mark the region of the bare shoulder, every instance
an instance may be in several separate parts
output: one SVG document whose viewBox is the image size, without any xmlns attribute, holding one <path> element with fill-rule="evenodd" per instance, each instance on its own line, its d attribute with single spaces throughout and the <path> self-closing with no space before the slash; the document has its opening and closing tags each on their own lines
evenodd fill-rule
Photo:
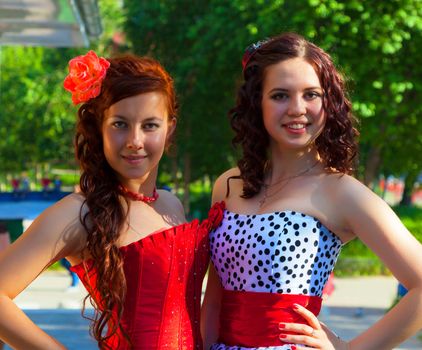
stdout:
<svg viewBox="0 0 422 350">
<path fill-rule="evenodd" d="M 79 193 L 72 193 L 64 197 L 55 204 L 62 206 L 61 205 L 65 206 L 69 209 L 71 209 L 71 208 L 80 210 L 85 201 L 85 198 L 83 194 Z"/>
<path fill-rule="evenodd" d="M 64 256 L 77 254 L 85 239 L 85 230 L 80 220 L 80 215 L 87 212 L 87 208 L 84 207 L 84 197 L 80 194 L 70 194 L 54 204 L 39 215 L 24 234 L 23 238 L 29 241 L 33 239 L 40 239 L 45 242 L 54 243 L 58 248 L 61 247 L 60 255 Z"/>
<path fill-rule="evenodd" d="M 158 190 L 159 195 L 162 203 L 166 210 L 171 211 L 175 213 L 180 217 L 184 217 L 184 208 L 181 202 L 178 197 L 171 192 L 166 190 Z"/>
<path fill-rule="evenodd" d="M 79 218 L 82 210 L 82 214 L 88 210 L 84 205 L 85 198 L 82 194 L 73 193 L 63 198 L 50 207 L 45 210 L 39 217 L 40 221 L 48 222 L 51 221 L 57 222 L 61 221 L 65 223 L 71 222 Z"/>
<path fill-rule="evenodd" d="M 228 195 L 232 195 L 234 193 L 239 193 L 239 191 L 242 187 L 242 182 L 240 178 L 239 179 L 240 174 L 240 170 L 236 167 L 230 169 L 226 171 L 218 177 L 213 186 L 212 203 L 222 201 L 226 199 Z"/>
<path fill-rule="evenodd" d="M 180 206 L 180 207 L 182 206 L 181 202 L 177 196 L 171 192 L 167 190 L 158 190 L 159 198 L 167 202 L 172 205 Z"/>
<path fill-rule="evenodd" d="M 358 180 L 349 175 L 337 173 L 331 173 L 320 177 L 317 184 L 320 201 L 319 202 L 319 208 L 323 208 L 324 215 L 330 219 L 331 224 L 335 227 L 338 234 L 343 235 L 343 241 L 349 241 L 360 234 L 356 230 L 355 224 L 361 220 L 363 216 L 374 215 L 374 209 L 385 206 L 382 200 L 366 186 Z"/>
<path fill-rule="evenodd" d="M 224 182 L 231 177 L 241 176 L 240 175 L 240 170 L 236 167 L 232 168 L 227 170 L 218 177 L 215 183 L 217 184 L 218 183 L 224 181 Z"/>
<path fill-rule="evenodd" d="M 393 211 L 386 202 L 360 181 L 349 175 L 342 175 L 334 174 L 326 177 L 324 186 L 327 186 L 325 192 L 329 194 L 330 199 L 333 205 L 334 215 L 338 216 L 351 230 L 357 236 L 361 238 L 369 234 L 374 234 L 378 231 L 373 227 L 381 225 L 392 220 L 397 221 L 397 217 Z"/>
<path fill-rule="evenodd" d="M 364 199 L 379 199 L 379 197 L 374 193 L 365 185 L 361 182 L 352 176 L 345 174 L 332 174 L 325 177 L 324 184 L 326 187 L 328 192 L 337 203 L 339 202 L 351 204 L 353 203 L 357 204 L 362 203 Z"/>
</svg>

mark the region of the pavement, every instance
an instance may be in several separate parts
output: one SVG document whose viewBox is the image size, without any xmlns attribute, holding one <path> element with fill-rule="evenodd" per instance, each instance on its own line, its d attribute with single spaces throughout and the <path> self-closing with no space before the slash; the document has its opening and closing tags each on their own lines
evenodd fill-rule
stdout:
<svg viewBox="0 0 422 350">
<path fill-rule="evenodd" d="M 81 309 L 82 301 L 86 293 L 82 286 L 75 289 L 69 289 L 70 278 L 66 271 L 47 271 L 41 275 L 23 292 L 14 300 L 36 324 L 63 343 L 70 350 L 92 350 L 97 349 L 96 343 L 89 336 L 89 322 L 81 317 Z M 335 278 L 335 291 L 325 302 L 319 318 L 344 339 L 351 339 L 366 329 L 380 318 L 391 304 L 396 294 L 397 283 L 393 277 L 364 277 L 360 278 Z M 395 349 L 403 350 L 422 349 L 422 342 L 415 336 Z M 92 316 L 92 308 L 87 308 L 87 314 Z M 6 345 L 5 349 L 11 350 Z"/>
</svg>

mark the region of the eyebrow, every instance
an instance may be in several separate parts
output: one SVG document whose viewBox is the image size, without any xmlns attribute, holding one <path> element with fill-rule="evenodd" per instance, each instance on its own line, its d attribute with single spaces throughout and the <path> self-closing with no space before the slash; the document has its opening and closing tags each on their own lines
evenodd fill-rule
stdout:
<svg viewBox="0 0 422 350">
<path fill-rule="evenodd" d="M 162 121 L 164 119 L 154 116 L 153 116 L 143 119 L 143 122 Z M 122 115 L 116 114 L 112 115 L 110 115 L 109 118 L 115 118 L 125 120 L 129 119 L 128 118 Z"/>
<path fill-rule="evenodd" d="M 278 91 L 284 92 L 288 92 L 289 90 L 290 89 L 280 88 L 274 88 L 270 90 L 269 93 L 276 92 L 280 92 Z M 318 87 L 317 86 L 313 87 L 309 87 L 304 89 L 304 91 L 315 90 L 321 90 L 321 91 L 323 90 L 322 87 Z"/>
</svg>

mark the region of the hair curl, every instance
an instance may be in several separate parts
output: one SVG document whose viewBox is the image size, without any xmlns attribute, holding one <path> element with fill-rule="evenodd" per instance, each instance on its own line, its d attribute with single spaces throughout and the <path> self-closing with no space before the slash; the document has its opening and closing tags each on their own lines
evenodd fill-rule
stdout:
<svg viewBox="0 0 422 350">
<path fill-rule="evenodd" d="M 84 250 L 92 257 L 93 267 L 97 275 L 95 286 L 90 286 L 91 292 L 87 297 L 95 307 L 95 314 L 91 326 L 91 333 L 98 342 L 99 348 L 111 349 L 106 340 L 115 333 L 122 334 L 129 343 L 131 341 L 119 322 L 123 313 L 126 290 L 126 283 L 121 255 L 116 244 L 127 217 L 127 213 L 122 204 L 118 188 L 119 183 L 115 172 L 107 162 L 103 150 L 103 143 L 101 130 L 105 111 L 113 104 L 123 99 L 140 94 L 151 92 L 161 92 L 166 99 L 169 119 L 177 117 L 177 106 L 173 80 L 161 65 L 151 58 L 126 55 L 120 57 L 108 59 L 110 63 L 106 76 L 102 84 L 100 95 L 86 102 L 79 108 L 75 140 L 75 153 L 81 167 L 80 189 L 85 198 L 84 204 L 88 209 L 84 215 L 81 208 L 80 220 L 87 233 L 86 245 Z M 130 204 L 126 199 L 128 209 Z M 103 332 L 107 329 L 107 335 Z"/>
<path fill-rule="evenodd" d="M 324 92 L 323 101 L 323 107 L 327 117 L 324 129 L 315 141 L 320 156 L 327 168 L 332 168 L 341 173 L 351 173 L 353 169 L 353 163 L 357 153 L 357 147 L 356 138 L 359 134 L 355 126 L 356 121 L 351 111 L 351 103 L 346 95 L 344 80 L 341 75 L 336 69 L 329 55 L 320 48 L 296 33 L 284 33 L 265 42 L 249 57 L 244 70 L 244 81 L 238 91 L 236 104 L 229 112 L 230 123 L 235 135 L 232 141 L 235 146 L 240 145 L 243 152 L 238 164 L 243 182 L 242 198 L 251 198 L 260 192 L 264 179 L 268 156 L 269 136 L 264 126 L 261 107 L 263 83 L 267 67 L 288 59 L 301 57 L 313 66 L 319 78 L 321 86 Z"/>
</svg>

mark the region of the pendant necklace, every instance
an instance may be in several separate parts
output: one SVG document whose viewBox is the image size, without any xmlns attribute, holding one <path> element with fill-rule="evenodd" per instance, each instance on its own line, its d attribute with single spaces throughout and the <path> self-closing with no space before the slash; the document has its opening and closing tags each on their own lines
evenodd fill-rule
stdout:
<svg viewBox="0 0 422 350">
<path fill-rule="evenodd" d="M 316 162 L 312 164 L 312 165 L 301 172 L 297 174 L 284 178 L 281 179 L 270 185 L 268 184 L 264 184 L 263 186 L 264 190 L 264 194 L 263 198 L 259 201 L 259 207 L 262 208 L 268 198 L 272 197 L 281 191 L 291 180 L 299 177 L 304 175 L 313 169 L 320 161 L 318 159 Z M 281 184 L 279 183 L 283 183 L 283 185 L 277 189 L 274 193 L 268 194 L 268 189 L 275 186 Z"/>
<path fill-rule="evenodd" d="M 142 234 L 137 230 L 130 224 L 129 220 L 126 221 L 129 228 L 133 230 L 131 231 L 134 231 L 139 237 L 143 238 L 145 236 Z"/>
</svg>

